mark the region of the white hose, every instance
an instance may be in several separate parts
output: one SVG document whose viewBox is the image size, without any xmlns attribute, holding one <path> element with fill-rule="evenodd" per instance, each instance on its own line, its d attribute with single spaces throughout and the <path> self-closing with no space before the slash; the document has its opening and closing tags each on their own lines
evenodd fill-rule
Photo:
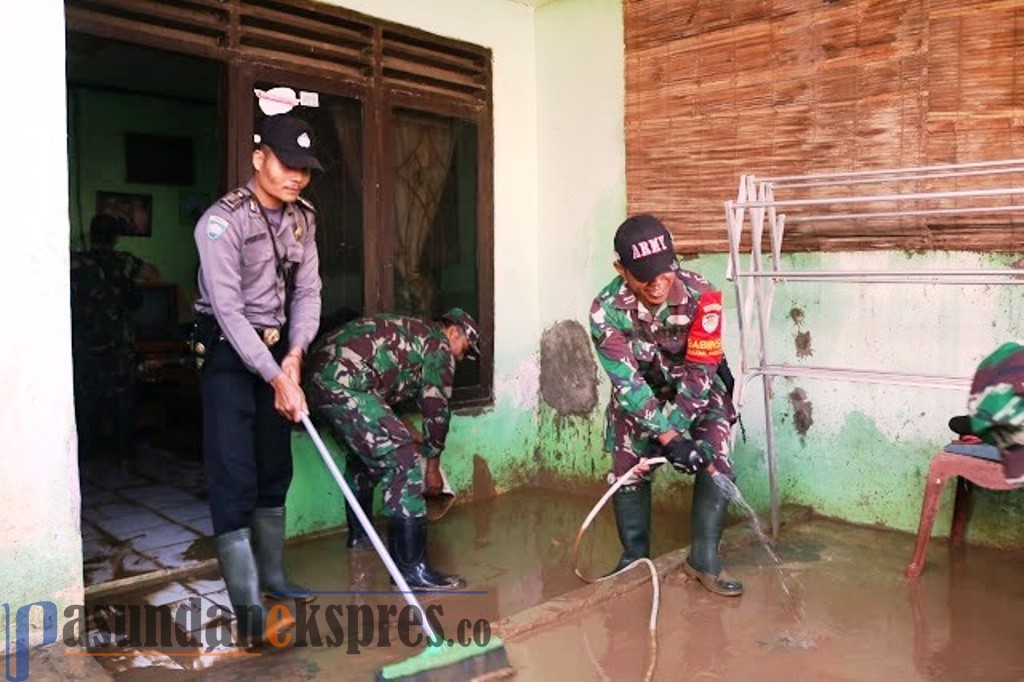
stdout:
<svg viewBox="0 0 1024 682">
<path fill-rule="evenodd" d="M 574 544 L 572 556 L 572 568 L 577 577 L 588 583 L 596 583 L 620 574 L 642 564 L 650 570 L 653 591 L 649 627 L 650 640 L 649 651 L 649 664 L 644 678 L 647 682 L 652 679 L 656 663 L 657 648 L 656 627 L 660 601 L 660 586 L 655 565 L 649 558 L 639 558 L 615 573 L 597 578 L 588 578 L 580 572 L 577 561 L 579 549 L 584 535 L 592 522 L 611 496 L 621 487 L 632 480 L 637 469 L 644 465 L 648 466 L 666 463 L 666 457 L 653 457 L 638 463 L 613 483 L 587 515 L 577 534 Z"/>
</svg>

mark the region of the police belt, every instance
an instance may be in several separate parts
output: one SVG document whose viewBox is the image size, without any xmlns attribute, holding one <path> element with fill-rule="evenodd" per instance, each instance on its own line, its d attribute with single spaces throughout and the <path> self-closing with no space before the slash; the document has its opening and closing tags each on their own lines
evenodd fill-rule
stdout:
<svg viewBox="0 0 1024 682">
<path fill-rule="evenodd" d="M 272 348 L 279 342 L 283 335 L 283 329 L 278 327 L 260 327 L 254 326 L 253 328 L 262 341 L 268 348 Z M 200 327 L 204 327 L 215 331 L 216 340 L 224 340 L 223 333 L 214 316 L 201 313 L 196 313 L 197 321 Z M 210 337 L 207 333 L 207 347 L 212 346 Z"/>
</svg>

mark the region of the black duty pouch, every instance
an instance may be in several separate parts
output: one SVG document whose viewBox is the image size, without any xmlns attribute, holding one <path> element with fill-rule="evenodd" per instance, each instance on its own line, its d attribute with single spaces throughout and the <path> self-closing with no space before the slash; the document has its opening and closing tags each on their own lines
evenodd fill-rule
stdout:
<svg viewBox="0 0 1024 682">
<path fill-rule="evenodd" d="M 205 360 L 219 341 L 223 339 L 220 328 L 214 316 L 202 314 L 197 314 L 193 327 L 189 345 L 193 356 L 195 359 L 197 368 L 201 369 Z"/>
<path fill-rule="evenodd" d="M 716 374 L 723 380 L 728 397 L 732 397 L 734 392 L 735 380 L 734 376 L 731 371 L 726 360 L 723 358 L 718 365 Z"/>
</svg>

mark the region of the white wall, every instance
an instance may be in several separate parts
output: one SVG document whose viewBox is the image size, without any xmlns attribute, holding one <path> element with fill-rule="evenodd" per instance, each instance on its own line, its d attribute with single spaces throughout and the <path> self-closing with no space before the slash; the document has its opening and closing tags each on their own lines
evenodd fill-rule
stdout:
<svg viewBox="0 0 1024 682">
<path fill-rule="evenodd" d="M 4 160 L 0 174 L 0 184 L 7 190 L 6 223 L 7 256 L 0 272 L 0 305 L 6 322 L 0 337 L 0 385 L 3 391 L 0 425 L 0 603 L 10 604 L 12 613 L 19 606 L 38 600 L 55 600 L 59 605 L 82 601 L 81 551 L 76 437 L 74 432 L 71 365 L 68 250 L 69 238 L 64 59 L 64 7 L 60 0 L 38 0 L 28 3 L 7 2 L 0 5 L 0 21 L 10 28 L 0 46 L 0 79 L 6 91 L 0 111 L 0 130 L 4 131 Z M 7 637 L 0 635 L 0 649 L 4 648 Z"/>
<path fill-rule="evenodd" d="M 598 290 L 614 277 L 612 241 L 615 230 L 625 217 L 626 203 L 625 176 L 623 26 L 621 0 L 560 0 L 537 10 L 538 116 L 538 226 L 540 235 L 538 259 L 541 295 L 540 321 L 543 328 L 562 319 L 575 319 L 586 326 L 590 305 Z"/>
</svg>

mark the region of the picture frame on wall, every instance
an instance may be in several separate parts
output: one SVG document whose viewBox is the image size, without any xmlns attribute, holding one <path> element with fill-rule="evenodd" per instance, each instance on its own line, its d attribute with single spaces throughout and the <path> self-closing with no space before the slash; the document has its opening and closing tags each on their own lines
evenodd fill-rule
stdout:
<svg viewBox="0 0 1024 682">
<path fill-rule="evenodd" d="M 119 234 L 127 236 L 144 237 L 150 237 L 152 232 L 152 195 L 98 190 L 96 194 L 96 213 L 110 215 L 117 219 L 119 227 Z"/>
</svg>

